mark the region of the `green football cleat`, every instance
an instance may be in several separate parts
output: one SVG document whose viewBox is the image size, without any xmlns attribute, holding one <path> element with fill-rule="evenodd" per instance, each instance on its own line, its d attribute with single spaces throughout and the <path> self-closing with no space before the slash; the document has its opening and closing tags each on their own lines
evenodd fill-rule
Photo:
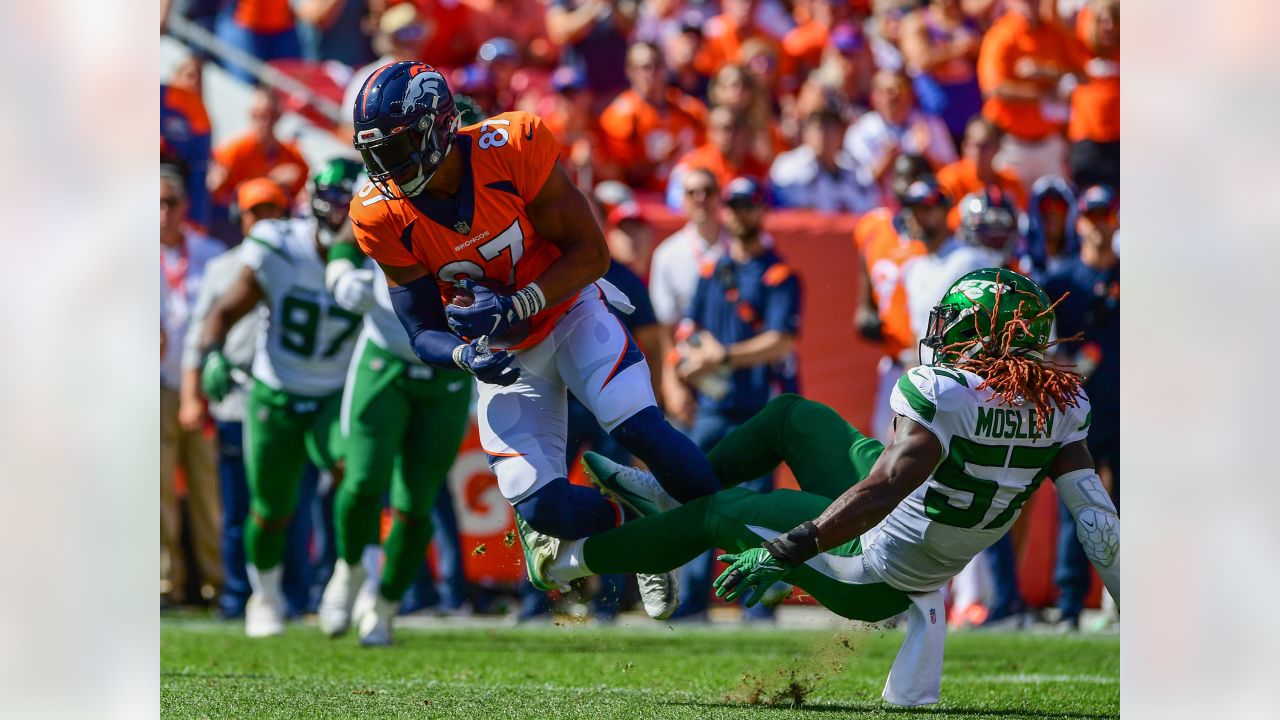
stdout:
<svg viewBox="0 0 1280 720">
<path fill-rule="evenodd" d="M 592 483 L 606 496 L 643 517 L 679 507 L 680 503 L 670 496 L 652 474 L 636 468 L 620 464 L 594 452 L 586 452 L 583 457 L 583 466 Z"/>
<path fill-rule="evenodd" d="M 542 534 L 534 530 L 520 517 L 519 513 L 515 513 L 515 520 L 520 537 L 526 571 L 532 585 L 541 592 L 548 592 L 559 588 L 557 584 L 546 575 L 545 570 L 547 565 L 555 556 L 559 548 L 559 539 Z"/>
</svg>

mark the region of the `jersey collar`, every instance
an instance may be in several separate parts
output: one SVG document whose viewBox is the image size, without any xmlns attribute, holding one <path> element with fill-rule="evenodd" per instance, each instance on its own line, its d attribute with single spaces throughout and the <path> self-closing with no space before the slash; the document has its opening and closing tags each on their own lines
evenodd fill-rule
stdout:
<svg viewBox="0 0 1280 720">
<path fill-rule="evenodd" d="M 471 161 L 471 137 L 459 134 L 455 139 L 454 151 L 461 153 L 461 178 L 459 190 L 453 197 L 434 198 L 422 193 L 409 199 L 415 208 L 431 220 L 462 235 L 469 235 L 473 226 L 474 214 L 474 179 Z"/>
</svg>

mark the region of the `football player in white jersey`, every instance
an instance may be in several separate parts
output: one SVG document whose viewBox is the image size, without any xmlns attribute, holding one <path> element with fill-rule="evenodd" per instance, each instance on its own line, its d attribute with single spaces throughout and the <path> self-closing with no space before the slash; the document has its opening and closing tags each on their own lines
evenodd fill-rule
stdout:
<svg viewBox="0 0 1280 720">
<path fill-rule="evenodd" d="M 253 225 L 239 250 L 245 265 L 240 276 L 209 313 L 201 340 L 204 355 L 202 381 L 206 394 L 215 401 L 230 387 L 229 364 L 220 349 L 227 333 L 239 318 L 256 309 L 262 319 L 251 371 L 253 383 L 246 406 L 244 436 L 246 470 L 250 493 L 250 517 L 244 533 L 252 594 L 246 607 L 246 634 L 255 638 L 283 633 L 285 613 L 281 585 L 281 569 L 286 527 L 296 508 L 301 476 L 307 459 L 340 479 L 340 435 L 338 421 L 342 392 L 362 317 L 341 307 L 325 284 L 326 258 L 337 229 L 345 219 L 344 203 L 349 201 L 361 166 L 350 160 L 334 160 L 311 178 L 312 201 L 337 189 L 345 198 L 331 204 L 333 212 L 322 212 L 325 205 L 313 202 L 312 218 L 262 220 Z"/>
<path fill-rule="evenodd" d="M 532 568 L 546 583 L 561 584 L 590 573 L 657 572 L 676 567 L 710 547 L 726 548 L 729 567 L 716 582 L 717 594 L 729 601 L 746 594 L 753 605 L 775 581 L 797 585 L 838 615 L 874 622 L 907 611 L 910 618 L 908 633 L 883 693 L 886 700 L 903 706 L 936 702 L 940 688 L 945 619 L 941 587 L 976 555 L 1008 531 L 1024 503 L 1049 476 L 1076 520 L 1078 537 L 1113 598 L 1119 603 L 1119 517 L 1096 473 L 1085 442 L 1092 414 L 1078 375 L 1045 361 L 1054 314 L 1053 304 L 1032 280 L 1008 270 L 985 268 L 961 276 L 934 307 L 924 343 L 930 364 L 912 369 L 898 383 L 892 396 L 896 430 L 887 446 L 861 434 L 827 406 L 785 394 L 725 438 L 708 456 L 726 490 L 679 506 L 649 474 L 589 456 L 588 473 L 602 490 L 647 517 L 594 537 L 572 541 L 535 537 Z M 786 461 L 802 489 L 762 495 L 732 486 L 771 471 Z"/>
</svg>

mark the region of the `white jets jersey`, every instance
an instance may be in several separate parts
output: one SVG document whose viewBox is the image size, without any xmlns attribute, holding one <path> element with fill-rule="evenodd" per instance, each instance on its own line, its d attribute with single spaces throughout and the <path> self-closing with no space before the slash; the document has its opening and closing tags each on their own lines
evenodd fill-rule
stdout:
<svg viewBox="0 0 1280 720">
<path fill-rule="evenodd" d="M 386 278 L 380 266 L 370 261 L 375 273 L 373 284 L 375 306 L 366 314 L 364 334 L 373 342 L 414 365 L 424 365 L 412 349 L 407 333 L 392 307 Z"/>
<path fill-rule="evenodd" d="M 882 580 L 904 591 L 921 592 L 937 589 L 966 566 L 974 556 L 1000 538 L 1016 519 L 1024 502 L 1036 491 L 1062 446 L 1085 438 L 1091 420 L 1090 405 L 1086 397 L 1077 398 L 1078 406 L 1054 411 L 1042 430 L 1036 430 L 1036 410 L 1029 404 L 1009 406 L 990 399 L 990 390 L 976 390 L 984 378 L 972 373 L 944 367 L 916 366 L 899 380 L 890 398 L 893 410 L 933 431 L 943 448 L 943 458 L 928 480 L 903 501 L 883 521 L 860 538 L 867 567 Z"/>
<path fill-rule="evenodd" d="M 258 310 L 261 320 L 252 369 L 253 376 L 274 389 L 306 396 L 322 396 L 341 391 L 362 317 L 339 307 L 325 286 L 325 262 L 316 249 L 314 220 L 310 219 L 263 220 L 255 224 L 239 249 L 243 260 L 254 272 L 265 297 Z"/>
</svg>

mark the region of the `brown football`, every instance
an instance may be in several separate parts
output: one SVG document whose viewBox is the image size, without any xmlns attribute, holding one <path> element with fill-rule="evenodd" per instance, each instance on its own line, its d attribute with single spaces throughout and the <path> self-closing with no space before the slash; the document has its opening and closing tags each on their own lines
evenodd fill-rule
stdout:
<svg viewBox="0 0 1280 720">
<path fill-rule="evenodd" d="M 511 330 L 503 336 L 491 338 L 492 345 L 495 349 L 508 347 L 519 342 L 528 336 L 531 324 L 529 319 L 518 321 L 512 325 Z M 474 301 L 474 293 L 454 284 L 450 298 L 449 304 L 458 307 L 470 307 Z M 509 287 L 498 281 L 485 277 L 473 280 L 478 284 L 487 288 L 497 294 L 510 296 L 513 292 Z"/>
</svg>

